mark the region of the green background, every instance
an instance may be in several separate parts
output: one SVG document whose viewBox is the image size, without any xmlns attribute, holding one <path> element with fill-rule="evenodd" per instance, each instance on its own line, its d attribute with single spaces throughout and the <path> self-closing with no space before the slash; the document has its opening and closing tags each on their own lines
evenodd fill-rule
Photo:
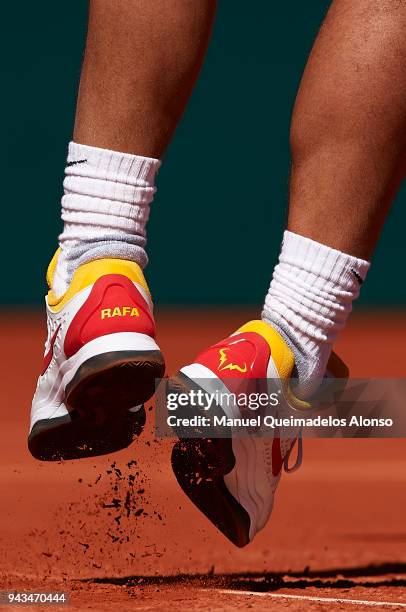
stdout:
<svg viewBox="0 0 406 612">
<path fill-rule="evenodd" d="M 221 0 L 213 37 L 201 77 L 159 175 L 159 191 L 153 206 L 149 230 L 150 263 L 147 273 L 156 301 L 163 303 L 261 304 L 277 257 L 286 213 L 289 160 L 288 139 L 291 110 L 300 77 L 313 41 L 329 2 L 240 2 Z M 2 6 L 3 30 L 0 42 L 3 60 L 1 109 L 3 145 L 1 150 L 3 216 L 1 248 L 2 274 L 0 304 L 37 304 L 42 301 L 45 289 L 44 272 L 56 246 L 56 237 L 60 230 L 59 207 L 67 145 L 71 137 L 77 88 L 86 29 L 87 2 L 83 1 L 71 3 L 44 0 L 38 3 L 6 3 Z M 403 275 L 406 247 L 403 235 L 406 218 L 406 193 L 404 189 L 399 195 L 386 226 L 361 298 L 364 305 L 405 304 L 406 296 Z"/>
</svg>

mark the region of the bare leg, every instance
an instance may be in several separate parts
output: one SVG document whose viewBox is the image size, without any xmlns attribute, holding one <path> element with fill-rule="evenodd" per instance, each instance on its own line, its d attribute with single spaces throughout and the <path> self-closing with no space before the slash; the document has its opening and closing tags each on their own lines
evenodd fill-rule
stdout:
<svg viewBox="0 0 406 612">
<path fill-rule="evenodd" d="M 404 174 L 404 158 L 406 139 L 406 4 L 397 0 L 334 0 L 314 46 L 302 80 L 293 115 L 291 133 L 292 165 L 288 229 L 339 250 L 367 260 L 373 252 L 389 207 Z"/>
<path fill-rule="evenodd" d="M 406 4 L 397 0 L 334 0 L 316 41 L 304 73 L 294 110 L 291 128 L 292 165 L 288 225 L 278 265 L 275 269 L 262 317 L 282 333 L 294 351 L 301 393 L 308 396 L 318 385 L 324 373 L 332 347 L 339 332 L 345 325 L 368 269 L 369 263 L 391 203 L 404 174 L 406 113 Z"/>
<path fill-rule="evenodd" d="M 344 326 L 368 269 L 370 256 L 375 246 L 387 211 L 403 173 L 406 109 L 406 4 L 400 0 L 335 0 L 315 45 L 304 75 L 292 120 L 292 168 L 289 219 L 278 264 L 275 269 L 262 314 L 263 322 L 249 322 L 234 335 L 200 354 L 193 366 L 171 381 L 173 391 L 194 389 L 199 383 L 199 366 L 209 366 L 220 380 L 228 368 L 236 378 L 250 371 L 258 377 L 278 376 L 284 380 L 297 376 L 299 385 L 290 385 L 294 395 L 311 400 L 324 375 L 336 336 Z M 238 445 L 226 446 L 224 439 L 215 440 L 216 451 L 202 440 L 177 443 L 172 454 L 172 464 L 178 482 L 196 505 L 232 541 L 240 546 L 247 544 L 264 525 L 271 512 L 282 466 L 287 461 L 297 432 L 291 429 L 291 442 L 267 453 L 254 438 L 243 452 L 233 452 Z M 204 458 L 211 467 L 210 483 L 195 483 L 194 474 L 205 470 Z M 261 506 L 251 503 L 252 482 L 248 474 L 254 474 L 256 491 L 261 491 Z M 345 376 L 344 367 L 337 368 L 338 359 L 332 359 L 328 367 L 337 377 Z M 253 351 L 252 346 L 261 338 L 262 346 L 269 345 L 269 352 Z M 224 478 L 224 467 L 231 455 L 233 470 Z M 296 404 L 300 414 L 303 404 Z M 268 360 L 258 356 L 269 355 Z"/>
<path fill-rule="evenodd" d="M 186 104 L 201 66 L 208 43 L 217 0 L 153 0 L 91 0 L 87 43 L 80 85 L 74 136 L 75 141 L 83 144 L 157 158 L 161 156 L 174 131 Z"/>
<path fill-rule="evenodd" d="M 64 295 L 77 267 L 89 261 L 106 256 L 134 261 L 144 268 L 148 260 L 145 248 L 149 207 L 155 192 L 155 174 L 160 164 L 160 159 L 177 126 L 198 75 L 208 43 L 217 0 L 108 0 L 91 0 L 86 50 L 80 84 L 74 133 L 74 142 L 70 143 L 62 204 L 63 233 L 59 237 L 60 248 L 53 285 L 56 296 Z"/>
<path fill-rule="evenodd" d="M 48 328 L 47 353 L 32 407 L 29 447 L 34 456 L 41 459 L 74 458 L 111 452 L 128 446 L 143 427 L 145 415 L 142 405 L 154 394 L 154 379 L 164 375 L 164 360 L 155 339 L 155 326 L 142 270 L 148 260 L 145 248 L 149 207 L 155 192 L 155 176 L 162 154 L 176 127 L 199 71 L 207 45 L 216 4 L 213 0 L 91 0 L 87 43 L 79 94 L 74 139 L 69 145 L 62 202 L 63 231 L 59 238 L 60 247 L 53 257 L 47 276 L 50 289 L 47 300 Z M 69 386 L 61 380 L 69 368 Z M 71 419 L 67 407 L 75 411 L 77 418 Z"/>
</svg>

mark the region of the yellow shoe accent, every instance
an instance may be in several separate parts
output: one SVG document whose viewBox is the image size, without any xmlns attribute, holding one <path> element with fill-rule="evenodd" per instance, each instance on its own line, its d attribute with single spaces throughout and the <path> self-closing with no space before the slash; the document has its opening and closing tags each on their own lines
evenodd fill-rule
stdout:
<svg viewBox="0 0 406 612">
<path fill-rule="evenodd" d="M 292 373 L 295 361 L 293 353 L 279 333 L 269 324 L 261 320 L 254 320 L 247 323 L 238 329 L 236 333 L 247 332 L 254 332 L 260 335 L 268 344 L 270 348 L 273 361 L 278 371 L 286 398 L 291 406 L 299 410 L 307 410 L 312 407 L 309 403 L 299 399 L 292 392 L 288 383 Z"/>
<path fill-rule="evenodd" d="M 293 353 L 279 333 L 269 324 L 261 320 L 254 320 L 245 324 L 238 329 L 236 333 L 249 332 L 254 332 L 260 335 L 266 341 L 270 348 L 273 360 L 281 378 L 290 378 L 294 365 L 294 357 Z"/>
<path fill-rule="evenodd" d="M 262 336 L 267 342 L 271 350 L 271 355 L 282 381 L 285 393 L 290 404 L 295 408 L 302 410 L 307 410 L 311 408 L 311 404 L 296 397 L 291 390 L 288 384 L 284 384 L 284 380 L 290 379 L 294 365 L 294 357 L 293 353 L 279 333 L 269 324 L 260 320 L 255 320 L 247 323 L 238 329 L 236 333 L 245 332 L 255 332 Z M 346 365 L 336 353 L 332 350 L 327 366 L 327 371 L 336 378 L 348 379 L 349 375 L 349 370 Z"/>
<path fill-rule="evenodd" d="M 51 260 L 48 267 L 46 275 L 46 280 L 49 288 L 51 289 L 53 285 L 53 281 L 57 263 L 59 255 L 61 251 L 61 250 L 60 246 L 56 251 Z"/>
<path fill-rule="evenodd" d="M 59 297 L 55 296 L 52 289 L 52 285 L 56 266 L 60 250 L 59 248 L 50 263 L 47 274 L 47 279 L 50 289 L 48 293 L 48 306 L 55 312 L 59 312 L 77 293 L 95 282 L 101 277 L 108 274 L 120 274 L 139 284 L 149 295 L 150 293 L 146 281 L 140 266 L 136 263 L 128 260 L 114 259 L 100 259 L 89 262 L 79 267 L 75 272 L 69 287 L 65 294 Z"/>
</svg>

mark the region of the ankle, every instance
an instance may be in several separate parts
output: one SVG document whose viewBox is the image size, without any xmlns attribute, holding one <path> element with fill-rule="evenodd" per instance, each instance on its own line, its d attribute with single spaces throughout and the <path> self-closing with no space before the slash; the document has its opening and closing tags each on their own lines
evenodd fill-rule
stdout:
<svg viewBox="0 0 406 612">
<path fill-rule="evenodd" d="M 69 146 L 69 150 L 62 202 L 62 218 L 64 222 L 64 229 L 59 238 L 61 249 L 55 276 L 55 292 L 61 294 L 65 291 L 76 268 L 89 261 L 102 258 L 117 258 L 135 261 L 143 268 L 148 264 L 148 258 L 145 250 L 146 240 L 146 226 L 149 215 L 149 209 L 155 193 L 155 176 L 160 164 L 160 160 L 81 145 L 71 142 Z"/>
<path fill-rule="evenodd" d="M 275 327 L 283 336 L 294 353 L 299 381 L 303 395 L 310 394 L 324 375 L 333 344 L 339 332 L 343 328 L 352 309 L 352 302 L 357 298 L 370 264 L 366 261 L 351 256 L 299 235 L 286 231 L 278 264 L 275 268 L 272 281 L 265 301 L 262 318 Z"/>
</svg>

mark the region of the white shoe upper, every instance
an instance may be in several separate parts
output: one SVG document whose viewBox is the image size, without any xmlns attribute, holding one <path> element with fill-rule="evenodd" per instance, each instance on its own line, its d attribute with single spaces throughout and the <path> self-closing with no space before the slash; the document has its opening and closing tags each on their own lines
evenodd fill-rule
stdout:
<svg viewBox="0 0 406 612">
<path fill-rule="evenodd" d="M 102 261 L 86 263 L 87 270 L 79 273 L 79 290 L 63 297 L 56 307 L 52 302 L 52 292 L 45 298 L 47 319 L 47 339 L 45 345 L 43 372 L 39 376 L 31 407 L 30 432 L 38 420 L 54 418 L 67 415 L 68 411 L 65 401 L 65 389 L 81 365 L 90 358 L 107 352 L 137 350 L 159 350 L 154 339 L 152 309 L 152 301 L 137 265 L 130 262 L 124 262 L 124 274 L 119 275 L 119 261 L 114 261 L 112 265 Z M 135 274 L 127 274 L 130 265 L 135 267 L 135 271 L 139 277 L 139 282 L 134 280 Z M 84 282 L 80 277 L 87 274 Z M 89 278 L 94 281 L 86 285 Z M 118 308 L 117 314 L 113 307 Z M 113 274 L 108 274 L 110 268 Z"/>
<path fill-rule="evenodd" d="M 242 412 L 237 402 L 229 401 L 237 387 L 240 393 L 249 388 L 253 380 L 266 381 L 268 393 L 278 393 L 278 405 L 261 409 L 261 421 L 263 425 L 265 416 L 277 416 L 288 411 L 305 410 L 309 408 L 308 404 L 296 399 L 290 391 L 289 381 L 294 365 L 294 356 L 280 335 L 267 324 L 260 321 L 253 321 L 240 328 L 236 333 L 200 354 L 193 363 L 182 368 L 181 372 L 209 393 L 219 392 L 219 397 L 228 398 L 220 405 L 223 411 L 231 420 L 247 416 L 246 409 Z M 250 540 L 265 526 L 272 512 L 275 494 L 283 468 L 287 463 L 293 446 L 300 433 L 299 428 L 282 430 L 278 428 L 274 429 L 262 425 L 258 432 L 239 427 L 232 427 L 232 448 L 235 460 L 235 464 L 232 470 L 224 476 L 224 483 L 231 494 L 246 511 L 250 518 Z M 300 440 L 298 459 L 296 468 L 301 464 L 301 442 Z"/>
</svg>

